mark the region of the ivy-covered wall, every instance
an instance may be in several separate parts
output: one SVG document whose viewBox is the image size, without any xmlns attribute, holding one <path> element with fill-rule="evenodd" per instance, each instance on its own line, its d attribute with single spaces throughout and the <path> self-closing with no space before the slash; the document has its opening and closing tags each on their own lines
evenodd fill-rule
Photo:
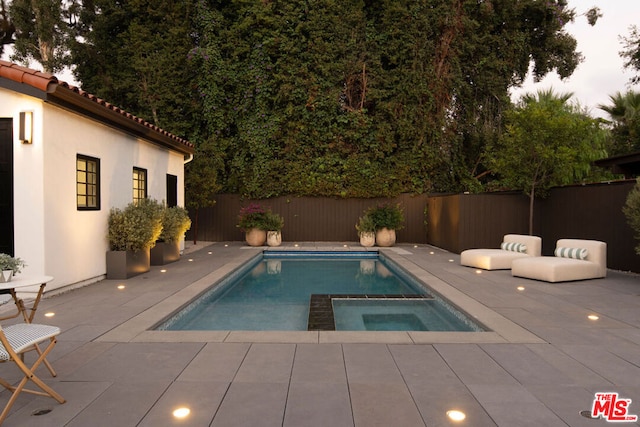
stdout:
<svg viewBox="0 0 640 427">
<path fill-rule="evenodd" d="M 202 104 L 206 152 L 217 158 L 217 179 L 222 191 L 259 199 L 284 195 L 346 197 L 392 197 L 402 193 L 475 190 L 479 187 L 475 177 L 483 173 L 482 147 L 501 131 L 502 112 L 510 106 L 508 89 L 523 81 L 533 61 L 536 76 L 555 69 L 563 76 L 569 76 L 579 61 L 575 40 L 562 29 L 576 15 L 564 1 L 510 0 L 480 2 L 475 0 L 382 0 L 378 1 L 296 0 L 284 1 L 197 2 L 195 9 L 195 46 L 189 55 L 190 65 L 196 69 L 198 97 Z"/>
</svg>

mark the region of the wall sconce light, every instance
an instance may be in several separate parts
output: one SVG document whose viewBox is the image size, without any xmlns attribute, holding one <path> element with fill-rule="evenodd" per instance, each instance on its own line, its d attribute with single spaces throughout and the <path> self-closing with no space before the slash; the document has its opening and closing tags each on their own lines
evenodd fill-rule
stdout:
<svg viewBox="0 0 640 427">
<path fill-rule="evenodd" d="M 33 128 L 33 112 L 19 112 L 19 137 L 20 141 L 24 144 L 32 144 Z"/>
</svg>

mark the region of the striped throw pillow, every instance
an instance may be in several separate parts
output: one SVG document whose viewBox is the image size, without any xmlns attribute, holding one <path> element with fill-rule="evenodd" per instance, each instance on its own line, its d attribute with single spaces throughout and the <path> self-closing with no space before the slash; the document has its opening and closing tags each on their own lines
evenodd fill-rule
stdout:
<svg viewBox="0 0 640 427">
<path fill-rule="evenodd" d="M 588 253 L 587 249 L 581 248 L 577 248 L 557 247 L 554 253 L 556 257 L 561 257 L 577 259 L 582 260 L 586 260 Z"/>
<path fill-rule="evenodd" d="M 525 244 L 514 242 L 502 242 L 501 244 L 501 248 L 502 250 L 518 252 L 522 253 L 526 252 L 527 248 Z"/>
</svg>

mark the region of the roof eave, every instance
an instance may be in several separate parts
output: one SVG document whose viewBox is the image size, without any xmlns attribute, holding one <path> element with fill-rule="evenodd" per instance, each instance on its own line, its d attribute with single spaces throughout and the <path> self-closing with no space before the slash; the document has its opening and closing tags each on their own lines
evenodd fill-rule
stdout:
<svg viewBox="0 0 640 427">
<path fill-rule="evenodd" d="M 45 98 L 46 102 L 57 105 L 63 108 L 77 112 L 111 126 L 147 140 L 158 145 L 177 151 L 185 155 L 193 154 L 196 150 L 193 146 L 183 143 L 181 139 L 155 126 L 151 126 L 143 120 L 103 101 L 97 102 L 69 88 L 56 84 L 49 85 Z"/>
</svg>

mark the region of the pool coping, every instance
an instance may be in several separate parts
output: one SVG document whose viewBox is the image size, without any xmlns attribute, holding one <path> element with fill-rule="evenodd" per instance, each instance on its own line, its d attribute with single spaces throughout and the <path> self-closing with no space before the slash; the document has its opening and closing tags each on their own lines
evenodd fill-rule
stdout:
<svg viewBox="0 0 640 427">
<path fill-rule="evenodd" d="M 410 260 L 411 252 L 402 248 L 372 248 L 393 261 L 417 279 L 425 283 L 436 293 L 489 329 L 483 332 L 361 331 L 164 331 L 152 330 L 157 324 L 171 315 L 210 288 L 212 284 L 218 282 L 248 261 L 262 253 L 266 248 L 251 248 L 243 247 L 235 258 L 226 264 L 102 335 L 94 340 L 102 342 L 203 342 L 252 343 L 376 343 L 399 344 L 464 343 L 546 343 L 541 338 L 480 303 Z M 302 251 L 314 249 L 298 248 Z M 357 251 L 340 248 L 345 251 Z"/>
</svg>

